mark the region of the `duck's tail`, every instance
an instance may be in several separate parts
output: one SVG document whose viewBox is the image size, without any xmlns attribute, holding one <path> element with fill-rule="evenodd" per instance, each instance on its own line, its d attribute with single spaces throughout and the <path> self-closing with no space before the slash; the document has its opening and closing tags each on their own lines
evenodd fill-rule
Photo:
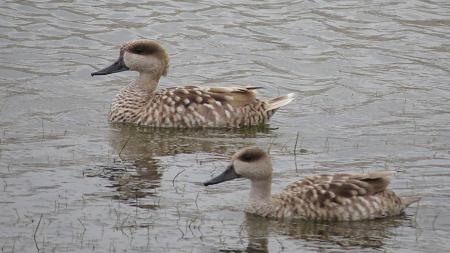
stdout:
<svg viewBox="0 0 450 253">
<path fill-rule="evenodd" d="M 275 110 L 283 106 L 288 104 L 295 99 L 296 95 L 295 93 L 289 93 L 289 94 L 271 99 L 272 100 L 267 101 L 268 105 L 268 106 L 266 109 L 266 111 L 270 111 Z"/>
<path fill-rule="evenodd" d="M 401 200 L 404 206 L 407 207 L 412 204 L 419 201 L 422 198 L 418 197 L 411 196 L 409 197 L 401 197 Z"/>
</svg>

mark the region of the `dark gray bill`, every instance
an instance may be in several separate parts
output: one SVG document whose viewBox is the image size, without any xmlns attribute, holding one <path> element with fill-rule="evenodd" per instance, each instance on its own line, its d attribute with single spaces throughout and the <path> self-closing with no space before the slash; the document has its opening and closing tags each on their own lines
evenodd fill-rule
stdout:
<svg viewBox="0 0 450 253">
<path fill-rule="evenodd" d="M 122 55 L 118 60 L 111 65 L 107 67 L 96 72 L 91 73 L 91 76 L 98 75 L 105 75 L 120 72 L 125 71 L 130 69 L 125 65 Z"/>
<path fill-rule="evenodd" d="M 223 173 L 216 177 L 204 183 L 204 186 L 207 186 L 216 184 L 227 181 L 232 180 L 236 178 L 241 178 L 239 177 L 241 176 L 236 173 L 233 165 L 229 165 L 225 171 Z"/>
</svg>

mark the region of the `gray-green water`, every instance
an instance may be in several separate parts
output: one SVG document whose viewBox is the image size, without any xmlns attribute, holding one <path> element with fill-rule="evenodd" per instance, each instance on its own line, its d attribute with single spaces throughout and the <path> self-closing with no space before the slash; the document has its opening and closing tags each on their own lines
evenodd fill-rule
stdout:
<svg viewBox="0 0 450 253">
<path fill-rule="evenodd" d="M 146 1 L 1 1 L 0 9 L 0 252 L 256 252 L 345 252 L 349 251 L 426 252 L 446 252 L 450 251 L 450 48 L 450 4 L 446 1 L 230 1 L 226 2 Z M 116 59 L 119 44 L 137 38 L 149 38 L 159 40 L 171 54 L 171 68 L 168 77 L 162 80 L 161 86 L 182 85 L 256 85 L 266 87 L 260 96 L 267 97 L 297 91 L 299 98 L 276 113 L 268 130 L 222 130 L 189 131 L 157 130 L 109 124 L 106 117 L 111 99 L 121 87 L 135 78 L 136 73 L 124 73 L 92 79 L 89 74 Z M 237 180 L 205 189 L 200 183 L 221 171 L 234 151 L 249 144 L 270 148 L 275 168 L 274 191 L 280 190 L 290 182 L 315 173 L 356 172 L 389 169 L 398 171 L 390 187 L 401 195 L 421 195 L 423 199 L 418 206 L 408 208 L 404 216 L 370 222 L 335 224 L 319 224 L 300 222 L 279 222 L 245 215 L 243 208 L 248 192 L 248 182 Z M 299 138 L 295 156 L 293 151 L 298 132 Z"/>
</svg>

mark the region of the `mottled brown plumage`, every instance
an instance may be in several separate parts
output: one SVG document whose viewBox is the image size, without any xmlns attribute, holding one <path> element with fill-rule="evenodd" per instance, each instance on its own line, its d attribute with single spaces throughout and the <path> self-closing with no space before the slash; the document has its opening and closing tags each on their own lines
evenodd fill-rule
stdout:
<svg viewBox="0 0 450 253">
<path fill-rule="evenodd" d="M 158 127 L 179 127 L 183 128 L 204 127 L 242 127 L 262 124 L 266 123 L 278 108 L 291 102 L 294 98 L 294 94 L 290 94 L 267 101 L 262 101 L 256 98 L 256 90 L 261 87 L 203 87 L 193 86 L 175 87 L 159 90 L 157 88 L 160 77 L 167 75 L 169 64 L 169 58 L 166 52 L 157 42 L 150 40 L 136 40 L 125 44 L 121 47 L 119 59 L 111 66 L 96 72 L 91 75 L 103 75 L 128 70 L 138 71 L 140 75 L 136 81 L 121 90 L 112 103 L 109 118 L 111 122 L 132 123 L 140 125 Z"/>
<path fill-rule="evenodd" d="M 391 172 L 387 171 L 362 174 L 347 174 L 319 175 L 308 177 L 291 184 L 278 194 L 271 196 L 271 187 L 272 167 L 270 159 L 264 151 L 258 148 L 252 147 L 240 150 L 233 156 L 231 165 L 223 174 L 209 181 L 204 185 L 210 185 L 240 177 L 251 179 L 252 184 L 249 201 L 246 211 L 260 216 L 278 218 L 299 218 L 309 220 L 323 220 L 350 221 L 381 218 L 400 214 L 409 205 L 420 199 L 416 197 L 399 197 L 393 192 L 387 189 Z"/>
</svg>

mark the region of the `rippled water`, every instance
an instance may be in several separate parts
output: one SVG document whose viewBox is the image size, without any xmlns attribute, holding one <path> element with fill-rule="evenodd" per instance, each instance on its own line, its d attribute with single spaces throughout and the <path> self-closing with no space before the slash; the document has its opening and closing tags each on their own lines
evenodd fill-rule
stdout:
<svg viewBox="0 0 450 253">
<path fill-rule="evenodd" d="M 232 2 L 136 1 L 55 1 L 0 1 L 0 249 L 4 252 L 218 252 L 284 252 L 331 251 L 446 252 L 450 250 L 450 158 L 450 6 L 448 1 L 236 1 Z M 171 57 L 171 70 L 160 86 L 191 84 L 204 85 L 256 85 L 266 87 L 261 96 L 298 92 L 300 98 L 275 114 L 269 129 L 184 131 L 156 130 L 109 124 L 106 117 L 111 99 L 120 88 L 135 77 L 135 73 L 125 73 L 92 79 L 89 73 L 116 60 L 118 44 L 137 38 L 157 39 L 166 47 Z M 418 206 L 408 208 L 405 215 L 385 220 L 358 223 L 322 224 L 268 220 L 245 215 L 243 208 L 248 192 L 246 181 L 235 181 L 205 189 L 200 183 L 221 171 L 234 151 L 248 144 L 270 148 L 275 167 L 274 191 L 278 191 L 292 181 L 313 173 L 374 171 L 388 168 L 398 172 L 390 187 L 402 195 L 421 195 L 423 199 Z M 294 148 L 298 132 L 299 138 L 295 153 Z"/>
</svg>

